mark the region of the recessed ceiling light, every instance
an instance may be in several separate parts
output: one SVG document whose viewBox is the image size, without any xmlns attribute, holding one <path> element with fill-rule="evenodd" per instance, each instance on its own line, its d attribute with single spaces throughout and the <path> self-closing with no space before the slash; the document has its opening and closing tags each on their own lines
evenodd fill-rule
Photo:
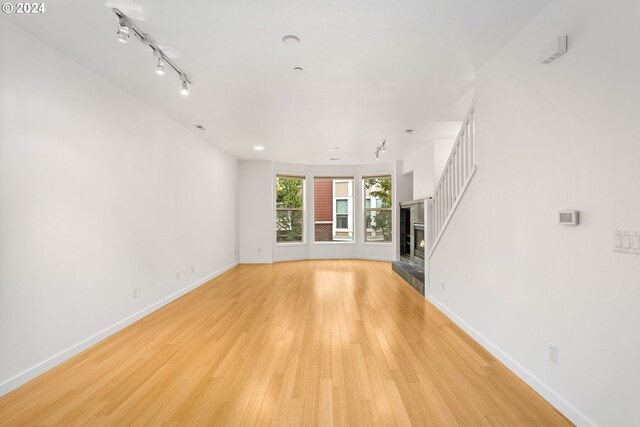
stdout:
<svg viewBox="0 0 640 427">
<path fill-rule="evenodd" d="M 293 70 L 298 73 L 302 72 L 303 70 L 303 68 L 301 67 L 295 67 Z"/>
<path fill-rule="evenodd" d="M 413 133 L 415 131 L 412 129 L 409 129 L 405 130 L 405 133 L 409 134 L 409 135 Z"/>
<path fill-rule="evenodd" d="M 199 129 L 204 131 L 207 129 L 201 124 L 195 124 L 194 126 Z"/>
<path fill-rule="evenodd" d="M 339 161 L 340 159 L 341 158 L 337 158 L 333 157 L 328 160 L 335 161 Z"/>
<path fill-rule="evenodd" d="M 339 150 L 341 148 L 339 146 L 335 146 L 334 148 L 335 150 Z"/>
<path fill-rule="evenodd" d="M 254 146 L 254 148 L 253 146 L 254 150 L 259 151 L 263 151 L 264 149 L 264 147 L 262 146 Z"/>
<path fill-rule="evenodd" d="M 285 35 L 282 39 L 283 43 L 287 45 L 294 45 L 299 43 L 301 41 L 300 40 L 297 36 L 293 35 Z"/>
</svg>

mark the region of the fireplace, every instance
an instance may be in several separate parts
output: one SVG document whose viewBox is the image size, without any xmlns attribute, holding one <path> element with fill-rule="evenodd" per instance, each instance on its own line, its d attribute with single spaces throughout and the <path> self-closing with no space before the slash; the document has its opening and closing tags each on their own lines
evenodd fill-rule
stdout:
<svg viewBox="0 0 640 427">
<path fill-rule="evenodd" d="M 399 240 L 401 257 L 420 266 L 424 266 L 425 254 L 425 231 L 424 200 L 413 201 L 400 203 L 400 238 Z"/>
<path fill-rule="evenodd" d="M 414 244 L 413 253 L 414 257 L 424 260 L 425 254 L 425 241 L 424 224 L 414 223 L 414 229 L 413 238 Z"/>
<path fill-rule="evenodd" d="M 428 222 L 425 216 L 425 199 L 402 202 L 400 203 L 399 228 L 399 237 L 398 241 L 400 258 L 392 263 L 392 269 L 397 274 L 422 295 L 425 295 L 425 254 L 429 247 L 427 243 L 428 233 L 425 233 L 425 226 Z"/>
</svg>

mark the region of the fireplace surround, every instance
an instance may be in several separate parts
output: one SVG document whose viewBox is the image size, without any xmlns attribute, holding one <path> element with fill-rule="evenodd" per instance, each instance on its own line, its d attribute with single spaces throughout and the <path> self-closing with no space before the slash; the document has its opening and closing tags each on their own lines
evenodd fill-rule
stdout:
<svg viewBox="0 0 640 427">
<path fill-rule="evenodd" d="M 400 203 L 400 233 L 399 245 L 400 259 L 393 263 L 393 270 L 415 289 L 423 295 L 425 292 L 425 255 L 427 244 L 425 229 L 425 205 L 424 200 L 416 200 Z"/>
</svg>

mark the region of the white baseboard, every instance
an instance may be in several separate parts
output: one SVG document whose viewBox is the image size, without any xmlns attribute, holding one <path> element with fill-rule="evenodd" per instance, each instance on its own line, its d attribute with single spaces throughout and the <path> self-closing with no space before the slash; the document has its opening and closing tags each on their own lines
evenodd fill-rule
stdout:
<svg viewBox="0 0 640 427">
<path fill-rule="evenodd" d="M 271 260 L 265 260 L 251 259 L 247 259 L 245 260 L 241 260 L 240 259 L 239 264 L 271 264 L 274 262 Z"/>
<path fill-rule="evenodd" d="M 397 260 L 394 258 L 385 257 L 365 256 L 360 256 L 352 259 L 356 259 L 367 260 L 378 261 L 393 262 Z"/>
<path fill-rule="evenodd" d="M 392 258 L 379 257 L 371 256 L 305 256 L 303 257 L 283 257 L 274 259 L 273 263 L 280 262 L 294 261 L 313 260 L 365 260 L 382 261 L 391 262 L 396 260 Z"/>
<path fill-rule="evenodd" d="M 447 316 L 451 320 L 468 334 L 477 342 L 495 357 L 557 409 L 574 423 L 578 426 L 596 427 L 596 424 L 542 382 L 491 342 L 473 328 L 439 301 L 430 295 L 426 295 L 427 300 L 429 301 Z"/>
<path fill-rule="evenodd" d="M 279 262 L 296 261 L 307 260 L 312 259 L 307 256 L 297 256 L 292 257 L 284 257 L 274 258 L 273 261 L 274 263 Z"/>
<path fill-rule="evenodd" d="M 107 328 L 64 350 L 5 381 L 0 384 L 0 397 L 14 390 L 22 385 L 83 351 L 155 311 L 223 273 L 235 267 L 239 263 L 235 262 L 204 277 L 184 288 L 135 313 Z"/>
</svg>

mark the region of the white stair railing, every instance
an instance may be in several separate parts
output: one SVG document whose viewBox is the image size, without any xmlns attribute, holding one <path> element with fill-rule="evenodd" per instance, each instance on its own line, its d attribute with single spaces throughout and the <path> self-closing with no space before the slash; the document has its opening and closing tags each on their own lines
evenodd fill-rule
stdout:
<svg viewBox="0 0 640 427">
<path fill-rule="evenodd" d="M 434 239 L 429 255 L 431 257 L 442 235 L 471 179 L 474 175 L 477 168 L 475 161 L 475 132 L 474 107 L 472 106 L 464 121 L 460 131 L 453 146 L 451 153 L 436 187 L 434 192 L 432 208 L 432 235 Z"/>
</svg>

